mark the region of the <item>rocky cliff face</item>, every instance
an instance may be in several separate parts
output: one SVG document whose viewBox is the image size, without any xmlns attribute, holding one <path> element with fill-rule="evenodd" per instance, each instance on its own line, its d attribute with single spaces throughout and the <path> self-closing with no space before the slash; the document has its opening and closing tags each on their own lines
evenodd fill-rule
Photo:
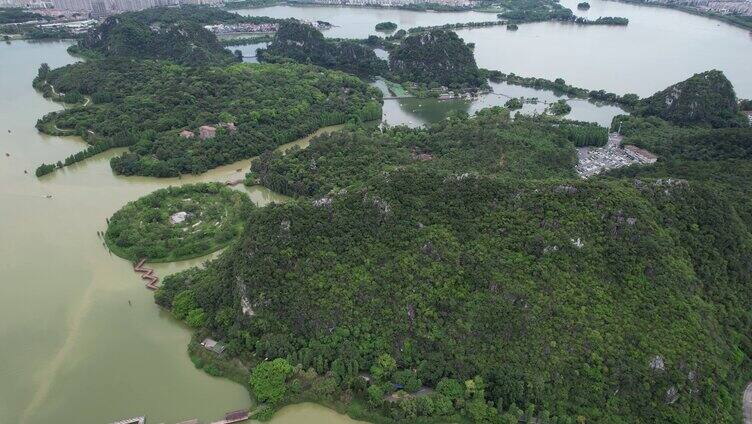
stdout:
<svg viewBox="0 0 752 424">
<path fill-rule="evenodd" d="M 706 125 L 714 127 L 725 127 L 744 126 L 744 121 L 739 113 L 737 100 L 732 84 L 721 71 L 713 70 L 694 75 L 686 80 L 675 84 L 641 101 L 636 108 L 637 114 L 647 116 L 657 116 L 668 121 L 682 125 Z"/>
</svg>

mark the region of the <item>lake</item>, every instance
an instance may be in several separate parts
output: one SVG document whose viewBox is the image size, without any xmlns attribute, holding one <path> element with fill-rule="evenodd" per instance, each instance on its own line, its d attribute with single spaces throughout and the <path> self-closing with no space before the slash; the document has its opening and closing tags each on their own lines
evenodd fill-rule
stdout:
<svg viewBox="0 0 752 424">
<path fill-rule="evenodd" d="M 38 179 L 32 174 L 40 162 L 53 162 L 85 148 L 80 139 L 43 136 L 33 126 L 38 118 L 61 107 L 35 92 L 30 83 L 42 61 L 56 67 L 75 61 L 65 52 L 68 42 L 16 42 L 0 44 L 0 93 L 0 256 L 0 336 L 5 343 L 0 354 L 0 423 L 105 423 L 129 416 L 146 414 L 150 423 L 175 422 L 195 417 L 207 422 L 218 418 L 226 411 L 250 406 L 245 388 L 195 369 L 185 351 L 191 332 L 157 307 L 128 262 L 108 254 L 96 232 L 105 230 L 105 219 L 124 204 L 159 188 L 195 181 L 221 181 L 242 176 L 248 161 L 226 166 L 202 175 L 180 179 L 126 178 L 113 175 L 107 161 L 118 152 L 108 152 Z M 459 31 L 464 40 L 476 43 L 476 56 L 481 66 L 528 76 L 560 77 L 577 86 L 646 95 L 697 72 L 713 68 L 724 70 L 742 97 L 752 97 L 752 40 L 748 32 L 708 19 L 671 10 L 592 0 L 587 16 L 616 15 L 632 20 L 627 28 L 587 27 L 550 23 L 522 25 L 516 33 L 500 27 Z M 379 9 L 280 6 L 241 12 L 248 14 L 326 20 L 338 26 L 325 33 L 333 37 L 361 37 L 375 33 L 374 24 L 388 19 L 404 27 L 494 19 L 494 15 L 474 12 L 426 13 Z M 494 92 L 473 101 L 413 99 L 386 100 L 384 108 L 385 122 L 419 125 L 441 119 L 453 110 L 471 113 L 485 106 L 504 103 L 508 97 L 535 97 L 547 102 L 557 99 L 554 93 L 494 83 Z M 349 423 L 351 419 L 311 403 L 284 408 L 272 423 Z M 606 123 L 619 109 L 573 99 L 570 118 Z M 257 186 L 246 190 L 257 205 L 286 199 Z M 159 277 L 201 263 L 203 259 L 154 266 Z M 545 104 L 525 104 L 524 113 L 540 113 Z"/>
<path fill-rule="evenodd" d="M 108 152 L 39 179 L 32 175 L 40 162 L 53 162 L 85 148 L 81 139 L 44 136 L 36 131 L 33 123 L 44 114 L 62 108 L 34 91 L 30 83 L 40 63 L 47 62 L 53 68 L 75 61 L 65 51 L 69 43 L 57 42 L 34 43 L 21 41 L 0 44 L 0 57 L 3 63 L 0 87 L 0 230 L 0 337 L 7 342 L 0 355 L 0 423 L 106 423 L 130 416 L 146 414 L 150 423 L 172 423 L 195 417 L 205 422 L 218 419 L 226 411 L 250 406 L 249 394 L 243 387 L 195 369 L 185 351 L 191 332 L 154 304 L 153 297 L 133 271 L 130 263 L 108 253 L 97 233 L 106 229 L 106 219 L 124 204 L 164 186 L 199 181 L 222 181 L 242 177 L 250 161 L 228 165 L 199 176 L 179 179 L 129 178 L 113 176 L 108 159 L 118 152 Z M 288 407 L 273 423 L 298 423 L 303 415 L 312 423 L 349 422 L 348 418 L 315 404 Z M 246 190 L 257 206 L 286 199 L 259 186 Z M 153 266 L 160 277 L 201 263 L 205 258 Z M 307 138 L 288 145 L 307 145 Z"/>
<path fill-rule="evenodd" d="M 734 85 L 739 97 L 752 98 L 752 33 L 715 20 L 670 9 L 642 6 L 603 0 L 591 0 L 591 10 L 584 12 L 576 10 L 577 0 L 562 0 L 562 4 L 574 10 L 576 14 L 594 19 L 600 16 L 622 16 L 631 19 L 627 27 L 591 26 L 546 22 L 520 25 L 519 31 L 508 31 L 502 26 L 456 31 L 465 41 L 475 43 L 475 55 L 479 66 L 508 73 L 552 79 L 562 77 L 570 84 L 589 89 L 602 89 L 620 94 L 631 93 L 646 96 L 699 72 L 714 69 L 723 70 Z M 275 6 L 265 8 L 237 10 L 239 14 L 282 18 L 291 17 L 307 20 L 325 20 L 336 26 L 323 32 L 328 37 L 361 38 L 381 34 L 373 28 L 379 22 L 392 21 L 402 29 L 450 23 L 495 20 L 496 14 L 475 12 L 452 12 L 430 13 L 399 10 L 337 7 L 331 6 Z"/>
</svg>

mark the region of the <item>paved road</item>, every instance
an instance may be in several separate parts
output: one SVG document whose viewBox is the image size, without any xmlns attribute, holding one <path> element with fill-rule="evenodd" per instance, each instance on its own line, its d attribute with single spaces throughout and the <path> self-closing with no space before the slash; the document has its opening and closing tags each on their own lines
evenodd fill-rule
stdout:
<svg viewBox="0 0 752 424">
<path fill-rule="evenodd" d="M 744 419 L 744 424 L 752 424 L 752 382 L 750 382 L 746 388 L 743 397 Z"/>
</svg>

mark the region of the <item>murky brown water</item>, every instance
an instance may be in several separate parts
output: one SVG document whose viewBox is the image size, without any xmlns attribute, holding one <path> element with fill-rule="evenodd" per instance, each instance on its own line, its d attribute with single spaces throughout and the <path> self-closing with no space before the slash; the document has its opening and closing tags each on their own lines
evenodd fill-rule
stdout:
<svg viewBox="0 0 752 424">
<path fill-rule="evenodd" d="M 108 253 L 96 232 L 106 230 L 105 219 L 125 203 L 169 184 L 242 178 L 249 160 L 223 167 L 200 176 L 177 179 L 129 178 L 112 175 L 108 161 L 116 152 L 103 154 L 39 179 L 32 175 L 38 163 L 55 161 L 84 148 L 83 142 L 75 138 L 50 137 L 39 134 L 33 126 L 37 118 L 61 107 L 43 98 L 31 88 L 31 79 L 42 61 L 55 67 L 74 61 L 66 52 L 67 43 L 37 43 L 17 42 L 0 45 L 0 166 L 0 337 L 4 342 L 0 354 L 0 423 L 107 423 L 123 417 L 146 414 L 150 423 L 172 423 L 194 417 L 207 421 L 219 418 L 225 411 L 251 406 L 246 389 L 226 380 L 214 378 L 194 368 L 185 351 L 191 333 L 157 307 L 128 262 Z M 273 422 L 294 423 L 303 415 L 309 423 L 349 422 L 348 418 L 316 405 L 304 404 L 287 409 Z M 286 199 L 261 187 L 238 188 L 247 191 L 257 205 Z M 160 277 L 199 263 L 201 259 L 155 266 Z M 307 139 L 296 144 L 307 145 Z"/>
</svg>

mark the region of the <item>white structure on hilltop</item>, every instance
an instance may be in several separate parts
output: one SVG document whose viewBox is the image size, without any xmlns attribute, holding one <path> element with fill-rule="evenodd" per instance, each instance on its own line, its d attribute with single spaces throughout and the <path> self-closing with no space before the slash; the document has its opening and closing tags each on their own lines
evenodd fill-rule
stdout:
<svg viewBox="0 0 752 424">
<path fill-rule="evenodd" d="M 181 211 L 170 216 L 170 222 L 173 226 L 174 225 L 185 222 L 189 215 L 187 212 Z"/>
</svg>

